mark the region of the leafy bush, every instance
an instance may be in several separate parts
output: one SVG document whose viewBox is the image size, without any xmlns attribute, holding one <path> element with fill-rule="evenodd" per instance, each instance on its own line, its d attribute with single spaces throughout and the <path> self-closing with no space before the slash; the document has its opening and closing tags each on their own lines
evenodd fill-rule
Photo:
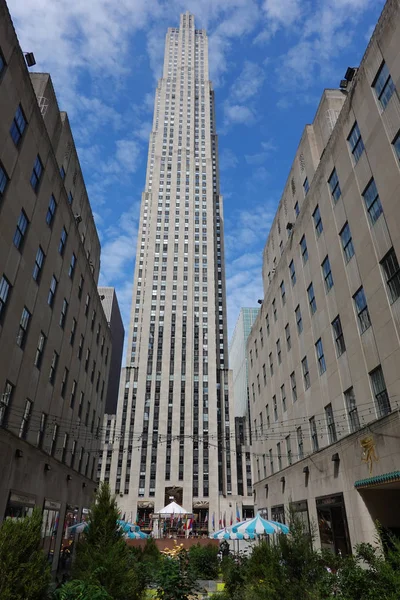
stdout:
<svg viewBox="0 0 400 600">
<path fill-rule="evenodd" d="M 31 517 L 26 517 L 21 520 L 6 519 L 1 525 L 0 530 L 0 600 L 42 600 L 45 596 L 50 580 L 50 570 L 45 553 L 40 549 L 41 537 L 42 514 L 39 509 L 35 509 Z"/>
<path fill-rule="evenodd" d="M 78 580 L 74 580 L 64 584 L 61 588 L 55 591 L 54 596 L 54 600 L 112 600 L 112 598 L 102 586 Z"/>
<path fill-rule="evenodd" d="M 217 579 L 219 571 L 218 547 L 211 544 L 204 546 L 198 544 L 190 547 L 189 552 L 189 560 L 192 569 L 198 579 Z"/>
<path fill-rule="evenodd" d="M 157 598 L 164 600 L 188 600 L 197 588 L 196 581 L 196 577 L 190 565 L 187 551 L 183 549 L 175 556 L 162 556 L 160 567 L 157 576 Z"/>
</svg>

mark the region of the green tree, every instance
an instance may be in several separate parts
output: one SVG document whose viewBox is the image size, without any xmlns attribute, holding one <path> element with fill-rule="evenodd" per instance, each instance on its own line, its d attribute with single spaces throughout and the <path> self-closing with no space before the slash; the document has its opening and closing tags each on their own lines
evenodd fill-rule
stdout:
<svg viewBox="0 0 400 600">
<path fill-rule="evenodd" d="M 0 528 L 0 600 L 42 600 L 45 596 L 50 580 L 50 570 L 45 553 L 40 549 L 42 517 L 40 509 L 35 509 L 31 517 L 26 517 L 21 520 L 8 519 L 3 522 Z"/>
<path fill-rule="evenodd" d="M 84 582 L 103 587 L 114 600 L 139 600 L 142 596 L 145 585 L 145 581 L 139 570 L 138 565 L 124 540 L 123 533 L 116 522 L 120 517 L 115 497 L 111 495 L 108 483 L 102 483 L 99 488 L 89 514 L 89 525 L 83 539 L 78 543 L 75 562 L 73 569 L 73 578 Z"/>
<path fill-rule="evenodd" d="M 197 590 L 196 578 L 192 569 L 191 569 L 187 551 L 183 549 L 175 557 L 169 556 L 162 556 L 160 568 L 157 575 L 157 597 L 163 600 L 188 600 L 193 593 Z"/>
<path fill-rule="evenodd" d="M 197 544 L 190 547 L 189 552 L 189 559 L 191 567 L 198 579 L 217 579 L 219 571 L 218 550 L 218 546 L 210 544 L 204 546 Z"/>
</svg>

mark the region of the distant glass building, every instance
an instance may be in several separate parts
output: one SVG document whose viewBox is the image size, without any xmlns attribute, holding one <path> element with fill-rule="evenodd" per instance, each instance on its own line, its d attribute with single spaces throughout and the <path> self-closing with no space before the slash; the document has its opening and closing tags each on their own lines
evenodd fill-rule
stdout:
<svg viewBox="0 0 400 600">
<path fill-rule="evenodd" d="M 229 348 L 229 366 L 233 373 L 234 410 L 236 439 L 236 457 L 238 484 L 238 494 L 252 496 L 252 465 L 250 449 L 251 439 L 251 424 L 248 381 L 248 368 L 246 354 L 246 344 L 253 324 L 258 316 L 259 308 L 249 308 L 241 308 Z"/>
</svg>

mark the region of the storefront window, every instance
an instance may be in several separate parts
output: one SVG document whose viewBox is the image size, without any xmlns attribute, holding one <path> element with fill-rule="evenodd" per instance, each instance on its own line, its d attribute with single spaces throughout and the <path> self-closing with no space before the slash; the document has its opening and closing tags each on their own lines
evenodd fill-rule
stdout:
<svg viewBox="0 0 400 600">
<path fill-rule="evenodd" d="M 42 523 L 42 546 L 48 557 L 49 562 L 52 563 L 53 561 L 56 542 L 61 504 L 57 502 L 55 502 L 45 499 Z"/>
<path fill-rule="evenodd" d="M 294 502 L 291 503 L 290 508 L 293 513 L 302 524 L 304 529 L 304 533 L 310 534 L 310 525 L 308 508 L 307 499 L 302 501 Z"/>
<path fill-rule="evenodd" d="M 24 494 L 19 494 L 15 492 L 11 492 L 9 498 L 6 509 L 5 515 L 5 519 L 21 519 L 27 516 L 31 516 L 36 502 L 35 498 L 36 497 Z"/>
<path fill-rule="evenodd" d="M 346 512 L 342 493 L 337 495 L 324 497 L 316 499 L 319 532 L 321 541 L 321 547 L 330 550 L 336 554 L 346 555 L 351 553 L 351 548 L 349 539 Z"/>
<path fill-rule="evenodd" d="M 72 558 L 74 550 L 75 540 L 77 534 L 73 526 L 79 524 L 79 516 L 80 514 L 79 507 L 71 505 L 67 505 L 63 526 L 63 538 L 60 552 L 59 569 L 64 572 L 69 570 L 72 562 Z"/>
<path fill-rule="evenodd" d="M 285 524 L 285 510 L 284 505 L 279 505 L 271 507 L 271 520 L 274 521 Z"/>
</svg>

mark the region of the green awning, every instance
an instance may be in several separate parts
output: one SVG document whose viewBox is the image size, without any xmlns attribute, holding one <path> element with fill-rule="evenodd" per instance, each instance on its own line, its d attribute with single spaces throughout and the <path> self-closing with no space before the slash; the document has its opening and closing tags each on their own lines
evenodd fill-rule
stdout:
<svg viewBox="0 0 400 600">
<path fill-rule="evenodd" d="M 369 478 L 356 481 L 355 484 L 355 488 L 359 488 L 375 486 L 377 485 L 390 483 L 393 482 L 400 481 L 400 471 L 395 471 L 393 472 L 384 474 Z"/>
</svg>

